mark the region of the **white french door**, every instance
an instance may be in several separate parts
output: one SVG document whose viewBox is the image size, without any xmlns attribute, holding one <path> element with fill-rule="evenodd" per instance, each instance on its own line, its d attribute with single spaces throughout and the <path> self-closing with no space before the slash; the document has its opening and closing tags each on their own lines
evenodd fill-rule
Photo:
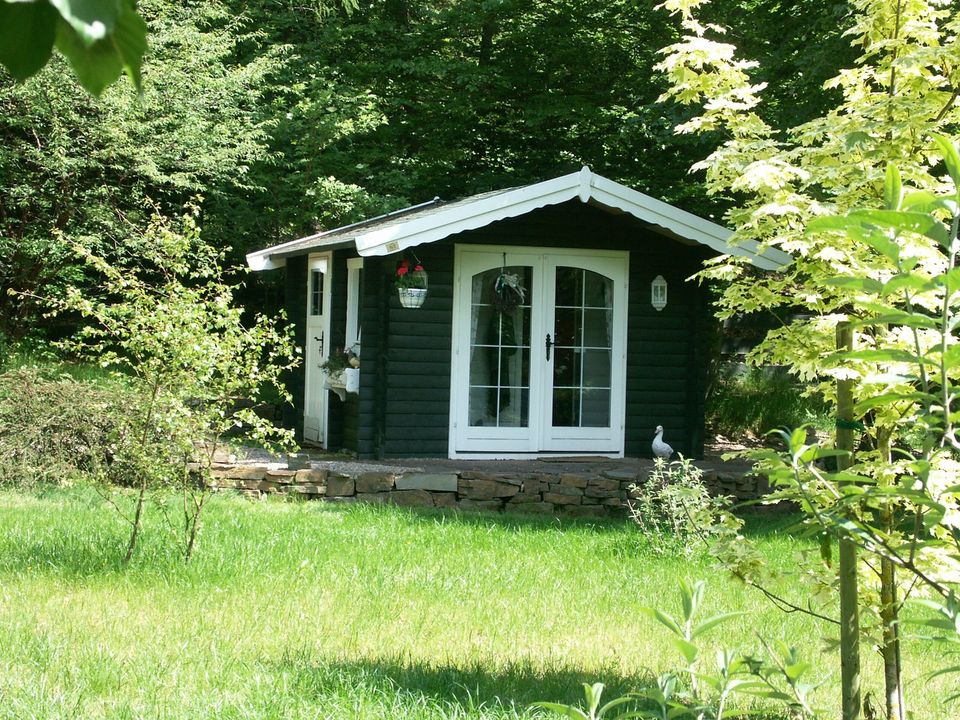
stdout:
<svg viewBox="0 0 960 720">
<path fill-rule="evenodd" d="M 327 358 L 331 350 L 329 346 L 330 284 L 331 254 L 311 254 L 308 260 L 307 279 L 306 335 L 305 354 L 304 422 L 303 431 L 304 440 L 322 445 L 326 443 L 327 406 L 328 392 L 320 366 Z"/>
<path fill-rule="evenodd" d="M 532 453 L 582 453 L 622 455 L 625 375 L 627 252 L 554 250 L 538 248 L 499 248 L 458 246 L 454 312 L 451 408 L 451 455 L 508 455 Z M 495 293 L 505 278 L 523 290 L 523 300 L 516 307 L 504 306 Z"/>
</svg>

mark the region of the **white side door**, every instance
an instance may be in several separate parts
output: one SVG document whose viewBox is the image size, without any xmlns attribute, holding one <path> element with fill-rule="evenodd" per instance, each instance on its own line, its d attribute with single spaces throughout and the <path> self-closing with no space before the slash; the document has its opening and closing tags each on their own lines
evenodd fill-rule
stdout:
<svg viewBox="0 0 960 720">
<path fill-rule="evenodd" d="M 331 349 L 329 345 L 330 275 L 332 260 L 330 253 L 311 254 L 308 260 L 307 277 L 304 422 L 303 439 L 323 446 L 326 441 L 327 407 L 328 391 L 323 382 L 324 378 L 320 366 L 327 358 Z"/>
</svg>

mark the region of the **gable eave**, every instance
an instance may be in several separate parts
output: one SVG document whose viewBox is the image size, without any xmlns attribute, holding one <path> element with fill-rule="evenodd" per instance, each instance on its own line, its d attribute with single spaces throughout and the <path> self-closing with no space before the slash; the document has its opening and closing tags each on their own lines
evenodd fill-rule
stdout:
<svg viewBox="0 0 960 720">
<path fill-rule="evenodd" d="M 760 244 L 755 241 L 746 241 L 733 245 L 730 241 L 733 234 L 729 229 L 621 184 L 598 175 L 593 175 L 591 186 L 591 199 L 600 204 L 618 209 L 646 222 L 666 229 L 679 236 L 706 246 L 722 254 L 746 257 L 757 267 L 767 270 L 776 270 L 787 264 L 791 259 L 788 254 L 773 248 L 760 249 Z"/>
<path fill-rule="evenodd" d="M 287 257 L 336 242 L 337 246 L 355 246 L 360 256 L 383 256 L 397 253 L 409 248 L 442 240 L 459 233 L 480 228 L 498 221 L 523 215 L 543 207 L 560 204 L 574 199 L 627 213 L 644 222 L 663 228 L 674 235 L 710 248 L 720 253 L 744 257 L 760 269 L 775 270 L 787 265 L 791 256 L 776 249 L 763 248 L 754 240 L 731 245 L 732 231 L 710 221 L 594 173 L 585 167 L 578 172 L 530 185 L 489 194 L 457 203 L 370 228 L 358 227 L 347 236 L 339 229 L 247 254 L 247 263 L 252 270 L 264 270 L 283 266 Z"/>
<path fill-rule="evenodd" d="M 483 227 L 497 221 L 519 216 L 546 206 L 559 204 L 576 198 L 627 213 L 643 221 L 666 229 L 678 236 L 708 247 L 720 253 L 744 257 L 761 269 L 776 270 L 789 262 L 790 256 L 776 249 L 762 249 L 754 240 L 731 245 L 732 232 L 722 226 L 594 173 L 585 166 L 581 171 L 547 181 L 519 188 L 426 217 L 360 234 L 355 239 L 360 256 L 380 256 L 396 253 L 418 245 L 439 241 L 458 233 Z"/>
<path fill-rule="evenodd" d="M 396 253 L 415 246 L 441 240 L 458 233 L 483 227 L 497 221 L 523 215 L 543 207 L 563 203 L 578 196 L 580 172 L 505 192 L 435 213 L 429 216 L 359 234 L 356 238 L 356 246 L 360 256 L 380 256 Z"/>
</svg>

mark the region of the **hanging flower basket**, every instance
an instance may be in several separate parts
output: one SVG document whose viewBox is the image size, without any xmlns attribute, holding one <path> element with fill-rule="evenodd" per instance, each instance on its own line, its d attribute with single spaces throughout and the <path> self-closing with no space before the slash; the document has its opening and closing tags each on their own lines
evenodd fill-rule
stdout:
<svg viewBox="0 0 960 720">
<path fill-rule="evenodd" d="M 397 289 L 400 303 L 402 307 L 416 309 L 422 306 L 427 296 L 428 292 L 426 288 L 404 288 L 402 287 Z"/>
<path fill-rule="evenodd" d="M 421 263 L 412 264 L 408 259 L 402 259 L 397 266 L 395 276 L 395 284 L 401 306 L 405 308 L 420 308 L 425 301 L 428 291 L 428 275 Z"/>
</svg>

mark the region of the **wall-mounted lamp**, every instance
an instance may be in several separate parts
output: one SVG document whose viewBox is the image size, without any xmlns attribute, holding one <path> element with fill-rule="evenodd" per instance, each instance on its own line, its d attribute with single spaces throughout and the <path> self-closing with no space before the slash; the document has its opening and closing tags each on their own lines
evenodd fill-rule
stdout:
<svg viewBox="0 0 960 720">
<path fill-rule="evenodd" d="M 661 311 L 667 304 L 667 283 L 663 276 L 659 275 L 651 282 L 651 304 L 657 311 Z"/>
</svg>

